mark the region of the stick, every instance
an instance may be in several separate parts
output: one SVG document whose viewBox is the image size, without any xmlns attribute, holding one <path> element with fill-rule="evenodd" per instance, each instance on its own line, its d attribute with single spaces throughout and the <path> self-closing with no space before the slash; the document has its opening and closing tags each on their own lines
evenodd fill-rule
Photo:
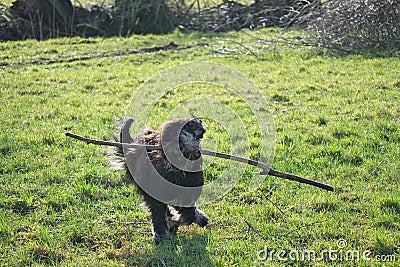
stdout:
<svg viewBox="0 0 400 267">
<path fill-rule="evenodd" d="M 223 153 L 206 150 L 200 150 L 201 154 L 205 155 L 227 159 L 239 162 L 248 164 L 262 169 L 262 171 L 255 174 L 262 175 L 269 175 L 303 183 L 327 190 L 328 191 L 334 191 L 333 187 L 322 183 L 291 174 L 278 171 L 274 170 L 266 164 L 253 160 L 242 157 L 232 155 Z M 68 132 L 64 135 L 82 141 L 86 142 L 88 144 L 102 145 L 118 147 L 123 148 L 133 148 L 144 147 L 147 151 L 156 150 L 162 150 L 162 146 L 130 143 L 124 143 L 92 139 L 88 138 Z"/>
<path fill-rule="evenodd" d="M 145 147 L 147 151 L 156 150 L 162 150 L 162 146 L 152 145 L 139 144 L 131 143 L 124 143 L 108 141 L 92 139 L 68 132 L 66 132 L 65 135 L 72 138 L 82 141 L 86 142 L 88 144 L 111 146 L 122 148 L 130 148 Z"/>
</svg>

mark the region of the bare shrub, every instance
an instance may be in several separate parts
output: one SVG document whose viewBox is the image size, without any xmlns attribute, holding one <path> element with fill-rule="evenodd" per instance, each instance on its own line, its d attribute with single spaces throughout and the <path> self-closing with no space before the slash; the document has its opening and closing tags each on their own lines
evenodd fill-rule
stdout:
<svg viewBox="0 0 400 267">
<path fill-rule="evenodd" d="M 95 5 L 86 8 L 69 5 L 70 0 L 15 0 L 11 9 L 11 15 L 4 10 L 4 19 L 0 21 L 0 39 L 22 39 L 31 38 L 42 39 L 68 35 L 93 36 L 108 36 L 119 35 L 124 36 L 136 33 L 144 34 L 149 33 L 155 33 L 160 34 L 167 33 L 178 27 L 181 30 L 211 31 L 216 32 L 258 28 L 274 26 L 286 28 L 295 25 L 304 25 L 304 22 L 309 20 L 311 11 L 318 8 L 321 4 L 321 0 L 257 0 L 247 5 L 232 1 L 224 1 L 220 4 L 215 5 L 213 0 L 196 0 L 187 2 L 183 0 L 116 0 L 112 3 Z"/>
<path fill-rule="evenodd" d="M 154 33 L 161 34 L 170 32 L 172 30 L 171 13 L 165 0 L 115 0 L 115 11 L 113 14 L 117 19 L 118 23 L 120 26 L 119 35 L 128 35 L 134 33 Z"/>
<path fill-rule="evenodd" d="M 245 5 L 235 1 L 225 1 L 220 4 L 196 10 L 191 9 L 185 14 L 178 14 L 177 21 L 181 27 L 187 30 L 209 31 L 216 32 L 249 29 L 255 29 L 274 26 L 286 28 L 291 26 L 304 24 L 312 10 L 316 9 L 321 5 L 321 0 L 255 0 L 252 4 Z"/>
<path fill-rule="evenodd" d="M 71 31 L 71 28 L 73 16 L 73 7 L 70 0 L 15 0 L 10 9 L 12 15 L 10 24 L 14 23 L 15 27 L 11 30 L 23 33 L 29 32 L 31 37 L 38 39 L 51 38 L 68 35 Z"/>
<path fill-rule="evenodd" d="M 314 42 L 320 47 L 331 48 L 344 52 L 351 53 L 378 53 L 383 51 L 390 53 L 400 50 L 400 0 L 334 0 L 324 4 L 310 24 L 310 28 L 315 30 Z"/>
</svg>

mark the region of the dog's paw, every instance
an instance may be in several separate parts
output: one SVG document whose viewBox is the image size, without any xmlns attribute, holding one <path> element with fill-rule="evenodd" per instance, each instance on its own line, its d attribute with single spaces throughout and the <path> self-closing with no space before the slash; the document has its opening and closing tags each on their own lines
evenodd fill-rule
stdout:
<svg viewBox="0 0 400 267">
<path fill-rule="evenodd" d="M 195 223 L 199 225 L 200 227 L 204 227 L 208 224 L 209 220 L 209 218 L 200 210 L 196 210 Z"/>
<path fill-rule="evenodd" d="M 170 234 L 175 235 L 177 233 L 179 226 L 177 225 L 172 225 L 174 226 L 169 226 L 168 230 Z"/>
<path fill-rule="evenodd" d="M 159 243 L 165 240 L 169 240 L 170 238 L 169 233 L 161 233 L 163 234 L 158 233 L 154 233 L 153 235 L 153 239 L 156 244 L 160 244 Z"/>
<path fill-rule="evenodd" d="M 173 235 L 177 233 L 179 226 L 179 222 L 178 224 L 175 220 L 174 222 L 170 216 L 167 221 L 168 231 L 169 233 Z"/>
</svg>

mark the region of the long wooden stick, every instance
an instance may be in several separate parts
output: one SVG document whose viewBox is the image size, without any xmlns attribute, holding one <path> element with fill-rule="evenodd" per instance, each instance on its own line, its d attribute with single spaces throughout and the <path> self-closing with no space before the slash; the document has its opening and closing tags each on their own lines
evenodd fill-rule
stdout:
<svg viewBox="0 0 400 267">
<path fill-rule="evenodd" d="M 286 179 L 291 180 L 310 185 L 330 191 L 334 191 L 333 187 L 316 181 L 300 177 L 295 175 L 274 170 L 266 164 L 253 160 L 242 157 L 232 155 L 223 153 L 206 150 L 203 149 L 199 151 L 204 155 L 205 155 L 227 159 L 247 164 L 258 167 L 262 169 L 262 171 L 255 174 L 264 175 L 269 175 Z M 162 150 L 162 146 L 130 143 L 124 143 L 92 139 L 88 138 L 68 132 L 64 135 L 82 141 L 86 142 L 88 144 L 102 145 L 118 147 L 123 148 L 133 148 L 144 147 L 147 151 L 156 150 Z"/>
</svg>

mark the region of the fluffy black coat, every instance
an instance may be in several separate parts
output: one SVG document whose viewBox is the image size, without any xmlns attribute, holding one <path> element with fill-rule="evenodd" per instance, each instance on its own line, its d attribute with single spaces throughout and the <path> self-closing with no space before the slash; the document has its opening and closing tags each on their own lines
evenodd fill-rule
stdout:
<svg viewBox="0 0 400 267">
<path fill-rule="evenodd" d="M 200 152 L 200 142 L 206 130 L 203 127 L 202 122 L 198 118 L 184 119 L 174 119 L 163 124 L 157 131 L 150 128 L 145 129 L 133 138 L 130 136 L 129 129 L 133 121 L 133 118 L 124 118 L 119 133 L 119 141 L 125 143 L 137 143 L 151 145 L 162 145 L 164 150 L 155 150 L 147 151 L 143 149 L 130 148 L 128 149 L 118 149 L 117 155 L 122 156 L 124 160 L 127 176 L 132 179 L 137 188 L 138 193 L 143 196 L 144 203 L 148 208 L 151 214 L 151 218 L 153 238 L 156 243 L 166 239 L 170 238 L 170 234 L 175 234 L 180 225 L 188 225 L 195 223 L 202 227 L 208 224 L 209 218 L 194 204 L 201 192 L 201 188 L 204 183 L 204 174 L 202 168 L 202 160 Z M 149 159 L 153 168 L 166 180 L 176 185 L 187 187 L 192 187 L 196 190 L 190 191 L 190 197 L 193 201 L 191 205 L 179 206 L 180 201 L 183 196 L 180 194 L 171 194 L 171 200 L 166 203 L 158 200 L 152 196 L 146 188 L 142 188 L 140 179 L 144 179 L 144 183 L 151 182 L 152 176 L 146 163 Z M 176 137 L 179 142 L 179 147 L 173 147 L 171 151 L 178 151 L 180 155 L 183 155 L 186 161 L 194 162 L 194 171 L 185 171 L 184 168 L 178 168 L 167 159 L 165 152 L 167 147 L 174 145 L 173 137 Z M 163 190 L 162 186 L 155 186 L 156 190 Z"/>
</svg>

